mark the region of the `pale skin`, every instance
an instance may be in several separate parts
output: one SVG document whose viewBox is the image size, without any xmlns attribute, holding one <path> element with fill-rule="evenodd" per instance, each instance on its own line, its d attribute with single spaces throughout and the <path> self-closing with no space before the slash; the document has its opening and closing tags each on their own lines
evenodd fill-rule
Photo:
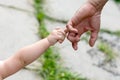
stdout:
<svg viewBox="0 0 120 80">
<path fill-rule="evenodd" d="M 15 73 L 27 65 L 34 61 L 39 57 L 41 56 L 43 52 L 51 46 L 58 42 L 62 43 L 63 42 L 65 38 L 65 34 L 64 30 L 60 28 L 56 28 L 49 36 L 33 44 L 25 47 L 16 52 L 14 55 L 9 58 L 5 60 L 0 63 L 0 80 L 2 80 L 11 75 Z"/>
<path fill-rule="evenodd" d="M 78 46 L 78 43 L 80 40 L 81 35 L 88 31 L 92 32 L 91 33 L 89 41 L 89 44 L 91 47 L 94 46 L 96 40 L 97 40 L 99 29 L 100 31 L 100 19 L 102 10 L 104 6 L 108 0 L 88 0 L 82 7 L 78 9 L 78 10 L 74 15 L 68 22 L 66 26 L 67 30 L 66 28 L 66 32 L 68 32 L 68 33 L 67 37 L 69 41 L 71 41 L 73 47 L 76 51 L 78 49 L 77 44 Z"/>
</svg>

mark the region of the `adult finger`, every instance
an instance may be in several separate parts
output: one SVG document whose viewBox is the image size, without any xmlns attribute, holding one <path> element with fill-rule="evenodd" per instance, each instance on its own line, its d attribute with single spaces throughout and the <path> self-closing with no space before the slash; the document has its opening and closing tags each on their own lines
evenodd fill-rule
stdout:
<svg viewBox="0 0 120 80">
<path fill-rule="evenodd" d="M 68 37 L 67 37 L 69 41 L 71 41 L 73 49 L 76 50 L 78 49 L 78 45 L 77 45 L 80 40 L 80 39 L 79 35 L 77 35 L 70 33 Z"/>
<path fill-rule="evenodd" d="M 67 39 L 73 43 L 74 42 L 79 42 L 80 40 L 80 38 L 78 34 L 73 33 L 69 33 L 67 37 Z"/>
<path fill-rule="evenodd" d="M 90 41 L 89 39 L 89 44 L 92 48 L 93 47 L 96 41 L 98 36 L 98 32 L 96 31 L 92 31 L 94 32 L 91 32 Z"/>
<path fill-rule="evenodd" d="M 66 27 L 67 28 L 66 31 L 69 32 L 78 33 L 78 30 L 71 25 L 72 24 L 67 24 Z"/>
<path fill-rule="evenodd" d="M 72 45 L 73 49 L 76 50 L 78 49 L 78 42 L 73 42 Z"/>
</svg>

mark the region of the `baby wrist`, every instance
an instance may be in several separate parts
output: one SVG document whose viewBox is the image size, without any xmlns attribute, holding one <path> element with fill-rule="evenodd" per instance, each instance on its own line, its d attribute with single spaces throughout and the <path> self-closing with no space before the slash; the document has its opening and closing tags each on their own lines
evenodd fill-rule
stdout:
<svg viewBox="0 0 120 80">
<path fill-rule="evenodd" d="M 55 44 L 55 43 L 58 41 L 54 39 L 54 36 L 53 38 L 50 34 L 47 38 L 48 41 L 51 46 Z"/>
</svg>

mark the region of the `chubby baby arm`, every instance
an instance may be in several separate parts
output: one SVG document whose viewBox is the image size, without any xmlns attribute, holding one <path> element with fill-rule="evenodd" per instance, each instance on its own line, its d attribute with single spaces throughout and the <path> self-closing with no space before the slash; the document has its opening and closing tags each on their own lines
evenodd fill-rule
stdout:
<svg viewBox="0 0 120 80">
<path fill-rule="evenodd" d="M 55 44 L 56 42 L 60 42 L 60 43 L 64 41 L 65 37 L 65 33 L 64 30 L 63 30 L 60 28 L 55 28 L 57 29 L 53 30 L 49 36 L 31 45 L 25 47 L 16 52 L 14 55 L 9 58 L 5 60 L 1 63 L 0 64 L 0 80 L 1 80 L 15 73 L 21 69 L 25 66 L 31 63 L 37 59 L 43 52 L 51 46 Z"/>
</svg>

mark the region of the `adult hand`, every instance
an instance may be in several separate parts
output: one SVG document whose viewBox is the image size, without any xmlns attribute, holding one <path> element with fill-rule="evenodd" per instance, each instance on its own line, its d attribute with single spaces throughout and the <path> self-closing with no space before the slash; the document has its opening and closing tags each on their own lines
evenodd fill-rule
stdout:
<svg viewBox="0 0 120 80">
<path fill-rule="evenodd" d="M 88 31 L 92 32 L 91 33 L 90 37 L 89 44 L 91 47 L 94 45 L 96 40 L 98 36 L 98 34 L 100 27 L 100 21 L 101 11 L 104 5 L 98 6 L 100 5 L 96 5 L 96 6 L 88 1 L 89 2 L 84 5 L 79 9 L 78 10 L 75 14 L 71 19 L 71 21 L 70 19 L 67 25 L 66 25 L 68 33 L 67 37 L 69 41 L 71 41 L 73 47 L 76 51 L 78 49 L 77 45 L 80 40 L 81 39 L 79 39 L 82 34 Z M 104 1 L 103 5 L 104 4 L 108 1 L 106 0 L 106 1 L 104 0 Z M 97 0 L 99 1 L 101 0 Z M 97 6 L 99 7 L 96 7 Z"/>
</svg>

